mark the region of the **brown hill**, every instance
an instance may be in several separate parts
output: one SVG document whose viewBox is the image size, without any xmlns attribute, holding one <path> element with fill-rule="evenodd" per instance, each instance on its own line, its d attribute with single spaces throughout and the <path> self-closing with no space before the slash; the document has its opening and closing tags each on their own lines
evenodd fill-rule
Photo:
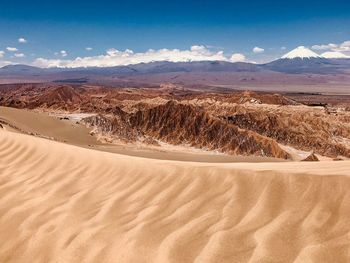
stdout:
<svg viewBox="0 0 350 263">
<path fill-rule="evenodd" d="M 37 100 L 38 105 L 42 106 L 45 105 L 48 107 L 61 108 L 66 108 L 70 106 L 68 105 L 76 105 L 80 104 L 83 100 L 82 96 L 77 88 L 74 88 L 70 86 L 60 86 L 53 89 L 49 89 L 44 92 Z"/>
<path fill-rule="evenodd" d="M 63 86 L 47 85 L 49 86 L 30 84 L 22 85 L 13 86 L 10 88 L 0 90 L 0 100 L 1 106 L 5 106 L 19 108 L 50 108 L 67 110 L 68 109 L 75 109 L 79 108 L 83 101 L 88 99 L 83 95 L 85 90 L 79 87 L 75 87 L 67 85 Z"/>
</svg>

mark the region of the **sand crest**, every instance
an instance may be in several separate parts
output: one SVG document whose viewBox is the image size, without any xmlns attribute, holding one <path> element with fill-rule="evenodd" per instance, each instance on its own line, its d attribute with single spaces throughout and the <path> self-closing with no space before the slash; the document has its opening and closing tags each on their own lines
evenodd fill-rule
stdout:
<svg viewBox="0 0 350 263">
<path fill-rule="evenodd" d="M 153 160 L 90 150 L 47 140 L 0 130 L 0 262 L 222 262 L 350 262 L 350 162 L 294 163 L 258 163 L 216 164 Z"/>
</svg>

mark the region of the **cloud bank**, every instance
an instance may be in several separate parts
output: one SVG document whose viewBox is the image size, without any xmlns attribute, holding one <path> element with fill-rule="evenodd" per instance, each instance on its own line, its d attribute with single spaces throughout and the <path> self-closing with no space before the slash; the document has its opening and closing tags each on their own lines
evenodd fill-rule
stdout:
<svg viewBox="0 0 350 263">
<path fill-rule="evenodd" d="M 243 54 L 239 53 L 236 53 L 232 54 L 232 55 L 230 59 L 231 62 L 243 62 L 247 59 L 246 58 Z"/>
<path fill-rule="evenodd" d="M 245 55 L 237 53 L 231 56 L 231 58 L 225 56 L 223 51 L 213 51 L 202 45 L 194 45 L 189 50 L 171 49 L 162 49 L 156 50 L 150 49 L 145 52 L 135 52 L 129 49 L 122 51 L 112 48 L 107 50 L 105 54 L 96 56 L 80 57 L 73 59 L 53 59 L 39 58 L 34 61 L 33 65 L 40 67 L 65 67 L 69 68 L 86 67 L 107 67 L 143 63 L 147 63 L 155 61 L 185 62 L 194 61 L 230 61 L 234 62 L 241 61 L 245 61 Z M 64 55 L 61 51 L 61 55 L 64 56 Z"/>
<path fill-rule="evenodd" d="M 336 44 L 332 43 L 326 44 L 315 45 L 311 47 L 312 49 L 317 50 L 330 51 L 350 53 L 350 40 L 348 41 L 346 41 L 340 44 Z"/>
</svg>

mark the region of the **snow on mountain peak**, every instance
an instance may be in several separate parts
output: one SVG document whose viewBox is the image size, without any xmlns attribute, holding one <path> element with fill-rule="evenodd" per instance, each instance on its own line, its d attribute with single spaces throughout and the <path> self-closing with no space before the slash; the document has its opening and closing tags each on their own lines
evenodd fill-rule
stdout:
<svg viewBox="0 0 350 263">
<path fill-rule="evenodd" d="M 335 59 L 339 58 L 337 59 L 346 58 L 350 58 L 350 57 L 340 52 L 336 51 L 328 51 L 330 52 L 326 52 L 320 55 L 324 58 L 331 59 Z"/>
<path fill-rule="evenodd" d="M 298 58 L 305 59 L 316 58 L 320 58 L 321 56 L 307 48 L 303 46 L 299 46 L 288 53 L 282 56 L 282 59 L 291 59 Z"/>
</svg>

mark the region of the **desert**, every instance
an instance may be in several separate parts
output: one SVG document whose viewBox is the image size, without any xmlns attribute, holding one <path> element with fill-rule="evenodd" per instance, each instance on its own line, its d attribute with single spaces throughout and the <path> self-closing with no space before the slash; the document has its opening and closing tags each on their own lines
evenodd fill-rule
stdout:
<svg viewBox="0 0 350 263">
<path fill-rule="evenodd" d="M 7 131 L 0 131 L 1 173 L 1 242 L 0 257 L 3 262 L 25 262 L 28 257 L 38 262 L 116 262 L 172 262 L 270 262 L 277 258 L 281 262 L 346 262 L 349 256 L 349 228 L 348 219 L 350 215 L 349 176 L 350 165 L 348 161 L 338 162 L 328 161 L 322 162 L 254 163 L 218 164 L 155 160 L 100 152 Z"/>
<path fill-rule="evenodd" d="M 350 1 L 285 0 L 215 1 L 158 1 L 73 0 L 65 1 L 13 0 L 0 3 L 0 263 L 350 263 Z"/>
<path fill-rule="evenodd" d="M 166 85 L 150 88 L 111 88 L 102 86 L 58 84 L 16 84 L 0 88 L 0 128 L 1 206 L 0 227 L 1 234 L 0 261 L 5 262 L 25 262 L 28 257 L 38 262 L 334 262 L 346 262 L 349 257 L 350 176 L 349 118 L 348 102 L 344 96 L 329 99 L 329 95 L 292 94 L 245 91 L 219 92 L 194 90 L 174 85 Z M 330 103 L 326 106 L 321 103 L 325 100 Z"/>
</svg>

